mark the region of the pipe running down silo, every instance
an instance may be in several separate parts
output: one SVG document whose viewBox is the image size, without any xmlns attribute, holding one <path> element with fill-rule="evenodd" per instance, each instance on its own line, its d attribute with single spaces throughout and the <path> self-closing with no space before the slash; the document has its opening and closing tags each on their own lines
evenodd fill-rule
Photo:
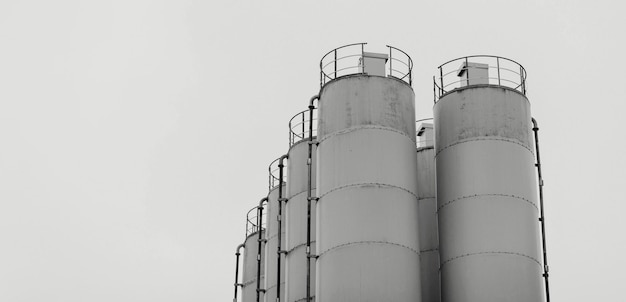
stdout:
<svg viewBox="0 0 626 302">
<path fill-rule="evenodd" d="M 436 102 L 434 107 L 437 198 L 440 247 L 442 302 L 486 302 L 507 301 L 516 302 L 543 301 L 541 278 L 541 259 L 539 255 L 538 205 L 534 171 L 534 152 L 531 129 L 530 104 L 526 96 L 525 71 L 518 63 L 504 58 L 491 56 L 472 56 L 450 61 L 439 67 L 439 80 L 435 82 Z"/>
<path fill-rule="evenodd" d="M 257 291 L 259 284 L 264 282 L 264 271 L 265 269 L 263 265 L 259 268 L 258 263 L 259 254 L 257 244 L 261 241 L 261 249 L 265 249 L 265 242 L 261 239 L 264 237 L 265 229 L 263 225 L 259 223 L 259 219 L 257 216 L 259 212 L 257 205 L 248 212 L 246 219 L 246 229 L 244 245 L 243 270 L 242 282 L 241 283 L 241 302 L 252 302 L 256 301 Z M 264 255 L 261 255 L 261 264 L 264 263 Z"/>
<path fill-rule="evenodd" d="M 234 290 L 234 295 L 233 302 L 237 302 L 237 299 L 238 287 L 243 285 L 239 282 L 239 259 L 241 254 L 240 253 L 240 249 L 245 247 L 245 244 L 240 244 L 237 248 L 235 253 L 236 257 L 235 275 Z"/>
<path fill-rule="evenodd" d="M 261 292 L 265 293 L 265 289 L 261 289 L 261 272 L 263 269 L 261 265 L 262 261 L 262 252 L 264 245 L 267 241 L 263 238 L 263 234 L 262 229 L 258 231 L 258 236 L 257 243 L 258 241 L 257 264 L 257 276 L 256 283 L 257 281 L 256 296 L 256 302 L 261 302 Z M 264 210 L 263 204 L 267 202 L 269 198 L 265 197 L 260 200 L 258 207 L 257 208 L 258 212 L 257 217 L 257 225 L 262 228 L 263 222 L 263 208 Z"/>
<path fill-rule="evenodd" d="M 264 301 L 271 302 L 277 301 L 282 294 L 281 285 L 284 281 L 283 275 L 284 275 L 281 263 L 285 255 L 279 253 L 284 239 L 282 235 L 284 231 L 282 228 L 282 203 L 280 200 L 285 190 L 285 184 L 281 170 L 281 166 L 287 155 L 283 155 L 272 162 L 269 166 L 269 190 L 266 211 L 266 227 L 265 264 L 265 278 L 264 291 L 265 289 Z"/>
<path fill-rule="evenodd" d="M 546 238 L 545 231 L 544 201 L 543 194 L 543 190 L 544 182 L 542 177 L 541 166 L 540 154 L 539 149 L 539 144 L 538 131 L 539 129 L 538 124 L 535 118 L 532 118 L 533 127 L 532 129 L 534 133 L 536 156 L 536 161 L 535 165 L 537 169 L 539 192 L 540 212 L 540 216 L 539 220 L 541 224 L 542 249 L 543 257 L 543 268 L 544 272 L 543 274 L 545 286 L 546 300 L 548 302 L 550 302 L 549 281 L 549 268 L 547 258 Z"/>
<path fill-rule="evenodd" d="M 288 155 L 289 159 L 287 185 L 286 222 L 286 278 L 285 302 L 299 302 L 312 300 L 315 286 L 315 265 L 309 266 L 311 253 L 316 248 L 315 233 L 315 222 L 316 212 L 314 203 L 309 203 L 309 192 L 314 192 L 316 185 L 315 179 L 316 171 L 316 144 L 308 144 L 315 139 L 317 121 L 315 117 L 316 108 L 312 119 L 309 108 L 297 114 L 290 120 L 289 127 L 290 131 Z M 311 150 L 309 160 L 309 146 Z"/>
</svg>

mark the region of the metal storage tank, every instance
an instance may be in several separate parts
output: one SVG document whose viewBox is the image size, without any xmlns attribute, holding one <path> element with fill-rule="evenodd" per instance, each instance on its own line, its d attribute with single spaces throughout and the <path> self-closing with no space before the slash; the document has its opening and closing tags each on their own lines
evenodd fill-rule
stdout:
<svg viewBox="0 0 626 302">
<path fill-rule="evenodd" d="M 419 233 L 421 276 L 422 302 L 439 302 L 441 299 L 440 288 L 439 265 L 439 245 L 437 221 L 437 210 L 435 176 L 435 159 L 432 118 L 428 121 L 419 123 L 417 129 L 418 144 L 417 153 L 417 175 L 419 214 Z"/>
<path fill-rule="evenodd" d="M 522 66 L 512 60 L 491 56 L 472 56 L 450 61 L 440 66 L 435 85 L 435 102 L 434 111 L 438 217 L 440 241 L 442 302 L 543 301 L 541 278 L 542 274 L 539 248 L 538 211 L 530 107 L 526 94 L 526 73 Z"/>
<path fill-rule="evenodd" d="M 307 204 L 308 182 L 308 169 L 307 164 L 308 154 L 309 125 L 310 121 L 308 109 L 295 115 L 289 122 L 290 134 L 289 138 L 290 148 L 288 153 L 287 180 L 287 195 L 288 201 L 286 205 L 286 248 L 287 252 L 286 261 L 286 289 L 284 301 L 293 302 L 306 300 L 307 261 L 306 256 L 307 230 Z M 315 251 L 315 202 L 312 202 L 311 213 L 311 249 Z M 316 186 L 315 177 L 316 173 L 315 168 L 316 162 L 315 155 L 316 146 L 312 145 L 313 149 L 312 158 L 312 187 L 313 193 Z M 315 265 L 312 261 L 310 274 L 311 280 L 310 288 L 313 297 L 315 285 Z M 317 129 L 315 116 L 313 121 L 314 137 Z"/>
<path fill-rule="evenodd" d="M 411 87 L 411 60 L 405 53 L 389 46 L 389 55 L 363 52 L 364 43 L 339 48 L 328 53 L 321 61 L 321 87 L 319 103 L 317 198 L 317 273 L 316 302 L 398 301 L 409 302 L 421 301 L 418 226 L 418 214 L 414 93 Z M 349 70 L 351 64 L 337 61 L 358 58 L 352 74 L 342 75 L 340 70 Z M 349 49 L 353 49 L 356 53 L 344 55 Z M 403 66 L 407 67 L 403 73 L 396 70 Z"/>
<path fill-rule="evenodd" d="M 278 189 L 280 184 L 279 180 L 278 165 L 280 158 L 272 162 L 269 167 L 269 190 L 266 212 L 266 228 L 267 240 L 265 244 L 265 283 L 263 289 L 265 289 L 265 301 L 270 302 L 275 302 L 277 297 L 278 279 L 277 263 L 278 261 L 277 255 L 278 247 L 278 225 L 283 220 L 278 218 L 278 203 L 279 193 Z M 284 259 L 284 254 L 281 254 L 280 293 L 280 298 L 284 297 L 284 282 L 285 278 Z M 281 229 L 281 247 L 284 247 L 285 239 L 285 230 L 283 226 Z M 283 180 L 282 194 L 284 197 L 285 191 L 285 183 Z"/>
<path fill-rule="evenodd" d="M 256 302 L 257 276 L 257 265 L 258 243 L 259 235 L 264 238 L 265 231 L 264 226 L 259 228 L 257 224 L 257 207 L 253 207 L 247 214 L 246 229 L 246 239 L 244 243 L 244 250 L 243 271 L 241 297 L 241 302 Z M 262 253 L 261 258 L 261 284 L 264 284 L 264 264 L 265 253 Z M 262 241 L 262 252 L 265 248 L 265 242 Z M 261 291 L 260 301 L 263 301 L 263 294 Z"/>
</svg>

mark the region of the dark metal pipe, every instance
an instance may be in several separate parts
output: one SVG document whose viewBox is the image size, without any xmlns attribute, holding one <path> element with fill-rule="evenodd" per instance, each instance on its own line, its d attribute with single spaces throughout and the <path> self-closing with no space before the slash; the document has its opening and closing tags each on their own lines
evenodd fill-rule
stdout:
<svg viewBox="0 0 626 302">
<path fill-rule="evenodd" d="M 539 220 L 541 223 L 542 245 L 544 271 L 543 276 L 545 280 L 546 300 L 548 302 L 550 302 L 549 283 L 549 270 L 547 256 L 546 244 L 545 223 L 544 209 L 543 194 L 543 185 L 544 185 L 542 177 L 540 155 L 539 151 L 538 126 L 537 122 L 533 117 L 532 119 L 534 136 L 535 138 L 535 143 L 536 155 L 537 161 L 535 165 L 537 167 L 539 188 L 540 212 L 540 216 Z"/>
<path fill-rule="evenodd" d="M 236 254 L 236 265 L 235 276 L 234 291 L 234 295 L 233 302 L 237 302 L 237 298 L 238 286 L 240 286 L 239 282 L 238 284 L 239 263 L 240 250 L 241 248 L 245 248 L 245 244 L 241 244 L 237 247 L 236 251 L 235 256 Z"/>
<path fill-rule="evenodd" d="M 277 291 L 276 302 L 280 302 L 281 284 L 281 259 L 282 225 L 283 222 L 282 217 L 282 202 L 287 200 L 283 200 L 283 170 L 284 166 L 283 161 L 288 158 L 288 155 L 284 155 L 280 157 L 278 166 L 279 168 L 279 174 L 278 209 L 278 218 L 277 216 L 278 224 L 278 233 L 277 260 Z"/>
<path fill-rule="evenodd" d="M 319 103 L 319 95 L 315 95 L 310 99 L 309 108 L 309 131 L 308 154 L 307 164 L 308 170 L 308 181 L 307 204 L 307 235 L 306 256 L 307 264 L 306 297 L 306 302 L 310 302 L 311 298 L 310 288 L 311 278 L 311 253 L 310 249 L 311 241 L 311 200 L 316 199 L 312 197 L 312 156 L 313 134 L 313 110 L 315 109 L 314 102 L 317 99 Z"/>
<path fill-rule="evenodd" d="M 259 203 L 257 215 L 257 238 L 258 243 L 257 262 L 257 275 L 256 302 L 260 302 L 260 292 L 265 291 L 265 290 L 260 288 L 260 279 L 261 267 L 262 247 L 262 243 L 265 239 L 262 239 L 262 225 L 263 203 L 267 202 L 268 198 L 264 196 Z"/>
</svg>

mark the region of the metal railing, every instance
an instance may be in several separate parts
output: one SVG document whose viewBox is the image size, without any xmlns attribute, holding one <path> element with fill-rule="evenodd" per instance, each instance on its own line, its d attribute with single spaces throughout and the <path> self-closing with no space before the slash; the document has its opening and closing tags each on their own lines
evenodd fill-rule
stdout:
<svg viewBox="0 0 626 302">
<path fill-rule="evenodd" d="M 365 52 L 365 45 L 368 43 L 355 43 L 342 46 L 334 49 L 325 54 L 320 61 L 320 87 L 324 86 L 328 82 L 343 76 L 365 73 L 365 61 L 363 60 Z M 403 51 L 392 46 L 386 45 L 389 49 L 389 57 L 386 66 L 387 76 L 401 80 L 412 86 L 412 74 L 413 62 L 409 55 Z"/>
<path fill-rule="evenodd" d="M 280 182 L 279 173 L 280 168 L 279 167 L 280 157 L 271 162 L 268 168 L 269 176 L 269 190 L 270 190 L 279 185 Z M 283 183 L 287 182 L 286 181 L 286 175 L 283 175 Z"/>
<path fill-rule="evenodd" d="M 302 140 L 308 139 L 309 135 L 310 123 L 309 111 L 308 109 L 298 113 L 291 118 L 289 122 L 289 147 Z M 313 136 L 316 136 L 317 132 L 317 107 L 313 111 L 314 116 L 312 121 L 313 125 Z"/>
<path fill-rule="evenodd" d="M 248 211 L 246 219 L 246 238 L 250 235 L 255 233 L 259 231 L 258 222 L 258 207 L 254 206 L 256 207 L 254 207 Z M 263 222 L 260 228 L 261 230 L 265 230 L 266 222 L 265 224 L 266 219 L 262 219 Z M 266 213 L 263 213 L 263 218 L 265 218 Z"/>
<path fill-rule="evenodd" d="M 513 89 L 525 95 L 527 90 L 526 83 L 527 74 L 522 65 L 512 60 L 502 57 L 487 55 L 476 55 L 463 57 L 446 62 L 438 67 L 438 74 L 433 77 L 434 102 L 437 102 L 441 97 L 450 92 L 460 88 L 477 85 L 490 85 L 506 87 Z M 480 69 L 486 69 L 486 73 L 477 71 Z"/>
</svg>

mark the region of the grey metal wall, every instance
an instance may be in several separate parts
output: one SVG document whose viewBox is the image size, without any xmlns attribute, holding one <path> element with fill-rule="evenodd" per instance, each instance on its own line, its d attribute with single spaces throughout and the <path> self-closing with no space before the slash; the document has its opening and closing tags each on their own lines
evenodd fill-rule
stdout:
<svg viewBox="0 0 626 302">
<path fill-rule="evenodd" d="M 258 234 L 261 233 L 261 238 L 263 238 L 265 232 L 264 230 L 260 232 L 258 231 L 248 235 L 244 243 L 244 251 L 243 270 L 241 298 L 241 302 L 256 302 L 257 274 Z M 264 263 L 265 253 L 263 251 L 261 260 L 261 284 L 264 284 Z M 262 243 L 262 251 L 265 250 L 265 243 Z M 263 294 L 262 292 L 260 301 L 263 301 Z"/>
<path fill-rule="evenodd" d="M 471 86 L 452 91 L 440 98 L 434 107 L 437 183 L 437 195 L 441 258 L 442 302 L 542 301 L 541 270 L 538 231 L 538 211 L 531 124 L 530 105 L 526 97 L 518 91 L 496 86 Z"/>
<path fill-rule="evenodd" d="M 265 301 L 270 302 L 275 302 L 277 295 L 277 283 L 278 285 L 277 267 L 278 229 L 278 225 L 280 222 L 278 219 L 278 184 L 275 187 L 271 189 L 268 196 L 266 222 L 267 241 L 265 245 L 265 283 L 263 288 L 266 290 L 265 295 Z M 284 288 L 285 277 L 284 254 L 281 254 L 281 300 L 284 301 L 283 299 L 285 290 Z M 285 229 L 283 225 L 281 239 L 281 247 L 285 247 Z M 283 197 L 285 193 L 285 185 L 283 185 Z"/>
<path fill-rule="evenodd" d="M 407 83 L 390 78 L 362 75 L 341 77 L 326 84 L 321 90 L 319 106 L 317 195 L 320 199 L 317 204 L 317 300 L 321 302 L 394 301 L 421 301 L 418 226 L 414 92 Z"/>
<path fill-rule="evenodd" d="M 285 248 L 288 252 L 286 259 L 286 286 L 285 299 L 282 301 L 292 302 L 305 300 L 306 296 L 306 271 L 307 211 L 308 169 L 307 165 L 308 153 L 308 140 L 303 140 L 294 144 L 290 149 L 288 154 L 287 175 L 287 195 L 288 201 L 285 208 L 286 215 L 285 219 L 287 228 L 286 233 L 286 244 Z M 311 221 L 311 250 L 315 251 L 316 241 L 315 223 L 316 219 L 315 203 L 313 201 L 311 211 L 312 218 Z M 316 184 L 315 178 L 316 174 L 316 146 L 313 144 L 312 169 L 312 186 L 314 195 Z M 311 295 L 314 296 L 315 282 L 315 263 L 312 261 L 311 270 Z"/>
<path fill-rule="evenodd" d="M 419 213 L 419 239 L 420 247 L 422 302 L 439 302 L 441 299 L 439 269 L 439 245 L 437 221 L 437 210 L 435 176 L 435 155 L 433 143 L 431 140 L 426 146 L 417 148 L 417 177 L 418 191 Z"/>
</svg>

